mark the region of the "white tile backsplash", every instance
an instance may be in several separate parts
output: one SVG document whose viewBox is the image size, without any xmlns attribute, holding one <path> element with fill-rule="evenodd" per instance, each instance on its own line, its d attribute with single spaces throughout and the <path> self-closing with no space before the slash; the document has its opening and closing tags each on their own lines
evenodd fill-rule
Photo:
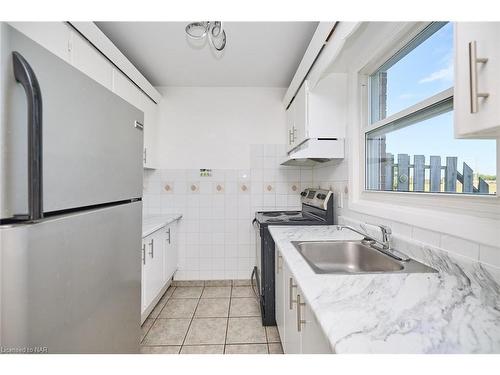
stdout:
<svg viewBox="0 0 500 375">
<path fill-rule="evenodd" d="M 440 246 L 443 249 L 447 251 L 456 253 L 469 258 L 479 261 L 479 244 L 456 237 L 442 234 L 444 235 L 441 235 Z"/>
<path fill-rule="evenodd" d="M 440 245 L 440 233 L 427 230 L 416 227 L 413 227 L 412 232 L 412 238 L 415 240 L 432 245 L 433 246 L 439 247 Z"/>
<path fill-rule="evenodd" d="M 500 247 L 495 247 L 483 245 L 479 245 L 479 258 L 481 262 L 495 267 L 499 267 L 500 269 Z"/>
<path fill-rule="evenodd" d="M 152 214 L 180 212 L 184 215 L 179 225 L 179 268 L 175 279 L 222 279 L 249 278 L 255 261 L 255 235 L 251 223 L 256 211 L 281 209 L 288 210 L 300 209 L 300 192 L 302 187 L 309 187 L 312 182 L 313 173 L 311 168 L 283 167 L 279 165 L 280 158 L 284 152 L 284 145 L 251 145 L 250 150 L 250 169 L 212 169 L 212 177 L 200 177 L 198 169 L 178 169 L 148 170 L 144 172 L 144 192 L 143 203 L 145 215 Z M 269 191 L 266 186 L 272 186 Z M 164 190 L 165 185 L 170 189 Z"/>
</svg>

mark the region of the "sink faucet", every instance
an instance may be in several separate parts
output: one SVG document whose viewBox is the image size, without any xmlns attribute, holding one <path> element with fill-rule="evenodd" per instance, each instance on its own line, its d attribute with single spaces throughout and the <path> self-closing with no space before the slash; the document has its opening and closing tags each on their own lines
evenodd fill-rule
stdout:
<svg viewBox="0 0 500 375">
<path fill-rule="evenodd" d="M 363 236 L 362 242 L 367 244 L 371 247 L 397 260 L 406 262 L 411 259 L 406 255 L 397 250 L 392 248 L 390 242 L 392 231 L 390 227 L 383 225 L 367 224 L 369 225 L 373 225 L 381 229 L 382 235 L 382 242 L 368 234 L 366 228 L 366 224 L 362 224 L 361 226 L 364 232 L 356 229 L 350 226 L 344 225 L 338 225 L 337 228 L 339 230 L 348 229 L 354 232 Z"/>
<path fill-rule="evenodd" d="M 365 223 L 366 224 L 360 224 L 360 226 L 367 234 L 368 232 L 366 225 L 367 227 L 367 225 L 376 227 L 380 229 L 382 234 L 382 242 L 381 244 L 384 250 L 388 250 L 391 249 L 391 237 L 392 231 L 390 227 L 385 225 Z"/>
</svg>

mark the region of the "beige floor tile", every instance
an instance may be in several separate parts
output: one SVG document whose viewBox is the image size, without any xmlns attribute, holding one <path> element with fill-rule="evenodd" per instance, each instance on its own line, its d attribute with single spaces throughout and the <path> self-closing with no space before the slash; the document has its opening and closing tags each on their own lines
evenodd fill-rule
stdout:
<svg viewBox="0 0 500 375">
<path fill-rule="evenodd" d="M 163 296 L 162 299 L 164 298 L 167 299 L 171 297 L 176 287 L 171 285 L 167 290 Z"/>
<path fill-rule="evenodd" d="M 229 286 L 219 286 L 215 287 L 205 287 L 202 294 L 201 298 L 230 298 L 231 292 L 231 287 Z"/>
<path fill-rule="evenodd" d="M 181 346 L 141 346 L 140 351 L 141 354 L 178 354 L 180 350 Z"/>
<path fill-rule="evenodd" d="M 232 280 L 207 280 L 205 281 L 205 285 L 206 287 L 221 286 L 232 286 Z"/>
<path fill-rule="evenodd" d="M 172 285 L 177 287 L 178 286 L 186 287 L 193 286 L 204 286 L 204 281 L 202 280 L 174 280 L 172 283 Z"/>
<path fill-rule="evenodd" d="M 168 300 L 169 299 L 160 299 L 156 306 L 154 308 L 149 315 L 148 318 L 152 319 L 156 319 L 158 317 L 162 310 Z"/>
<path fill-rule="evenodd" d="M 251 286 L 251 280 L 249 279 L 236 279 L 238 280 L 233 280 L 233 286 Z"/>
<path fill-rule="evenodd" d="M 168 300 L 160 314 L 158 318 L 178 318 L 183 319 L 192 318 L 195 311 L 198 303 L 198 299 L 190 298 L 174 298 L 169 300 Z"/>
<path fill-rule="evenodd" d="M 253 290 L 251 286 L 239 286 L 237 287 L 233 287 L 232 290 L 232 296 L 233 298 L 244 297 L 251 297 L 255 298 L 255 295 Z"/>
<path fill-rule="evenodd" d="M 224 344 L 227 324 L 227 318 L 194 318 L 191 323 L 186 339 L 184 343 L 186 345 L 218 344 Z"/>
<path fill-rule="evenodd" d="M 217 298 L 203 299 L 203 298 L 199 300 L 198 308 L 196 308 L 195 317 L 228 317 L 230 300 L 229 298 L 225 299 L 221 298 Z"/>
<path fill-rule="evenodd" d="M 259 316 L 260 316 L 259 304 L 256 298 L 232 298 L 231 301 L 230 312 L 229 316 L 232 317 Z"/>
<path fill-rule="evenodd" d="M 281 342 L 278 330 L 276 326 L 265 326 L 267 338 L 268 343 L 279 343 Z"/>
<path fill-rule="evenodd" d="M 141 327 L 141 343 L 142 341 L 151 327 L 154 321 L 154 319 L 147 318 L 144 322 Z"/>
<path fill-rule="evenodd" d="M 269 354 L 283 354 L 283 350 L 281 344 L 279 343 L 270 343 L 268 344 Z"/>
<path fill-rule="evenodd" d="M 199 286 L 188 286 L 184 287 L 176 287 L 176 288 L 173 293 L 171 298 L 200 298 L 201 295 L 203 290 L 203 287 Z"/>
<path fill-rule="evenodd" d="M 223 354 L 224 350 L 224 345 L 206 345 L 188 346 L 184 345 L 181 350 L 180 354 Z"/>
<path fill-rule="evenodd" d="M 267 344 L 244 344 L 242 345 L 226 345 L 225 350 L 225 354 L 268 354 L 268 349 Z"/>
<path fill-rule="evenodd" d="M 266 343 L 266 334 L 260 317 L 246 317 L 242 318 L 229 318 L 226 344 L 234 344 L 257 343 Z"/>
<path fill-rule="evenodd" d="M 185 337 L 187 331 L 189 327 L 190 319 L 157 319 L 143 341 L 143 345 L 181 345 Z"/>
</svg>

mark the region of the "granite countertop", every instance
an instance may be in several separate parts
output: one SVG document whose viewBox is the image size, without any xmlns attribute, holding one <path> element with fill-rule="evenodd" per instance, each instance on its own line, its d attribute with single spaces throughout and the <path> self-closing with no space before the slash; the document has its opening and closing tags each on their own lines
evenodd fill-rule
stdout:
<svg viewBox="0 0 500 375">
<path fill-rule="evenodd" d="M 164 215 L 149 215 L 143 217 L 142 230 L 142 236 L 143 238 L 149 235 L 167 225 L 173 222 L 182 218 L 183 214 L 166 214 Z"/>
<path fill-rule="evenodd" d="M 350 231 L 338 231 L 336 226 L 271 226 L 270 231 L 275 242 L 321 326 L 334 353 L 500 353 L 500 287 L 497 281 L 477 263 L 458 263 L 446 253 L 423 247 L 404 250 L 409 256 L 436 269 L 440 273 L 414 274 L 377 274 L 349 275 L 315 274 L 290 241 L 305 240 L 361 239 L 358 235 Z"/>
</svg>

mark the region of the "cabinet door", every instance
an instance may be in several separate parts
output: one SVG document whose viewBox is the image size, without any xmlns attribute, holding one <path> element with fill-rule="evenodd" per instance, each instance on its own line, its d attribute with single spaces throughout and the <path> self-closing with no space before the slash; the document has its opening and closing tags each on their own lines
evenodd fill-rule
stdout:
<svg viewBox="0 0 500 375">
<path fill-rule="evenodd" d="M 285 291 L 284 322 L 284 340 L 282 341 L 284 353 L 289 354 L 297 354 L 301 352 L 301 335 L 297 328 L 297 308 L 296 304 L 297 290 L 297 285 L 295 280 L 288 268 L 285 261 L 283 264 L 283 271 Z"/>
<path fill-rule="evenodd" d="M 481 22 L 477 23 L 467 22 L 457 22 L 455 26 L 455 76 L 454 99 L 454 116 L 455 136 L 463 138 L 471 137 L 484 138 L 494 138 L 500 136 L 500 22 Z M 488 62 L 472 61 L 471 52 L 475 47 L 477 59 L 487 59 Z M 484 93 L 488 94 L 487 98 L 476 96 Z M 473 103 L 477 103 L 477 107 L 473 108 Z"/>
<path fill-rule="evenodd" d="M 176 241 L 176 223 L 173 223 L 166 227 L 165 232 L 165 267 L 164 282 L 168 281 L 174 274 L 177 269 L 178 259 L 178 251 Z"/>
<path fill-rule="evenodd" d="M 145 290 L 145 302 L 146 308 L 153 301 L 160 291 L 163 285 L 163 268 L 164 264 L 163 249 L 163 232 L 160 230 L 147 237 L 146 238 L 146 265 L 147 263 L 145 278 L 146 285 Z"/>
<path fill-rule="evenodd" d="M 287 151 L 289 151 L 295 147 L 295 143 L 293 141 L 294 119 L 295 121 L 295 99 L 289 106 L 287 110 L 286 111 L 286 118 L 287 134 L 286 132 L 287 140 Z"/>
<path fill-rule="evenodd" d="M 331 353 L 329 342 L 324 333 L 308 303 L 303 297 L 299 289 L 298 295 L 298 299 L 302 302 L 300 307 L 301 311 L 300 317 L 303 321 L 301 324 L 301 352 L 304 354 L 324 354 Z"/>
<path fill-rule="evenodd" d="M 142 259 L 141 288 L 141 312 L 142 314 L 149 305 L 148 300 L 151 294 L 150 291 L 151 290 L 150 283 L 148 277 L 151 273 L 152 262 L 148 260 L 147 252 L 149 240 L 150 242 L 151 236 L 149 236 L 142 239 L 142 256 L 141 261 Z"/>
<path fill-rule="evenodd" d="M 143 160 L 143 164 L 145 168 L 155 168 L 156 166 L 157 147 L 156 146 L 158 137 L 157 134 L 158 110 L 157 105 L 135 86 L 135 84 L 131 81 L 122 73 L 116 69 L 113 70 L 113 92 L 128 102 L 136 107 L 144 113 L 143 136 L 144 141 Z"/>
<path fill-rule="evenodd" d="M 294 144 L 296 146 L 303 142 L 308 136 L 307 132 L 308 118 L 308 100 L 307 85 L 307 81 L 302 84 L 294 100 L 295 104 L 294 119 L 293 138 Z"/>
<path fill-rule="evenodd" d="M 285 326 L 284 328 L 285 320 L 285 283 L 283 267 L 283 258 L 278 248 L 277 248 L 275 252 L 276 256 L 275 263 L 275 311 L 276 315 L 275 319 L 277 324 L 277 328 L 282 342 L 286 341 L 285 340 Z"/>
</svg>

